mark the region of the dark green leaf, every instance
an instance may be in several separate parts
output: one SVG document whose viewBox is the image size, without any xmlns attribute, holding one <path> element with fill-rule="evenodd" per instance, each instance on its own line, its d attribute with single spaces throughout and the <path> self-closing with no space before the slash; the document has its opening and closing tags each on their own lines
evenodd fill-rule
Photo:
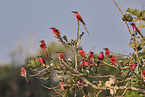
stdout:
<svg viewBox="0 0 145 97">
<path fill-rule="evenodd" d="M 141 51 L 142 49 L 143 48 L 139 45 L 137 48 L 137 51 Z"/>
<path fill-rule="evenodd" d="M 140 16 L 140 11 L 138 9 L 134 9 L 136 10 L 133 10 L 132 14 L 136 16 Z"/>
<path fill-rule="evenodd" d="M 67 42 L 68 40 L 66 35 L 62 37 L 64 38 L 63 39 Z"/>
<path fill-rule="evenodd" d="M 81 35 L 80 36 L 80 40 L 84 34 L 84 32 L 83 31 Z"/>
<path fill-rule="evenodd" d="M 142 18 L 142 20 L 145 20 L 145 10 L 144 10 L 142 11 L 141 11 L 140 15 Z"/>
<path fill-rule="evenodd" d="M 126 14 L 125 12 L 124 17 L 125 18 L 122 18 L 123 21 L 127 20 L 125 21 L 132 22 L 133 18 L 131 15 L 132 14 Z M 125 19 L 126 20 L 124 20 L 124 19 Z"/>
<path fill-rule="evenodd" d="M 43 80 L 48 80 L 52 78 L 52 76 L 47 77 L 43 78 Z"/>
<path fill-rule="evenodd" d="M 130 13 L 134 12 L 132 11 L 134 10 L 129 8 L 125 11 Z"/>
</svg>

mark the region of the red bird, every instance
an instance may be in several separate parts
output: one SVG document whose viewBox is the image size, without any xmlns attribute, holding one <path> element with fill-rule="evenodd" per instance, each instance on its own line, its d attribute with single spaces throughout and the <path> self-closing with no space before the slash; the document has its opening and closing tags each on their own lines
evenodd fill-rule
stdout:
<svg viewBox="0 0 145 97">
<path fill-rule="evenodd" d="M 86 55 L 85 51 L 81 48 L 78 49 L 80 56 L 81 56 L 86 59 L 87 58 Z"/>
<path fill-rule="evenodd" d="M 110 57 L 110 52 L 108 48 L 104 48 L 105 50 L 105 55 L 108 57 Z"/>
<path fill-rule="evenodd" d="M 145 80 L 145 70 L 143 70 L 143 77 Z"/>
<path fill-rule="evenodd" d="M 104 59 L 104 55 L 103 52 L 100 52 L 99 56 L 98 57 L 98 61 L 103 60 Z"/>
<path fill-rule="evenodd" d="M 130 66 L 134 71 L 137 65 L 137 63 L 135 62 L 131 64 L 130 65 Z"/>
<path fill-rule="evenodd" d="M 132 70 L 133 68 L 133 72 L 134 71 L 137 65 L 137 63 L 135 62 L 129 65 L 131 68 Z M 129 71 L 127 74 L 128 77 L 131 73 L 130 68 Z"/>
<path fill-rule="evenodd" d="M 85 59 L 84 60 L 84 64 L 85 66 L 89 66 L 89 62 Z"/>
<path fill-rule="evenodd" d="M 94 68 L 96 68 L 94 61 L 96 60 L 94 60 L 95 58 L 94 53 L 92 52 L 90 52 L 90 54 L 88 58 L 89 63 L 92 65 L 94 65 Z M 93 66 L 91 66 L 91 67 L 92 67 Z"/>
<path fill-rule="evenodd" d="M 39 41 L 41 42 L 40 46 L 41 50 L 46 52 L 46 48 L 47 48 L 44 40 Z"/>
<path fill-rule="evenodd" d="M 25 78 L 27 82 L 28 83 L 29 83 L 27 77 L 27 75 L 26 70 L 24 66 L 22 66 L 21 71 L 21 76 L 25 77 Z"/>
<path fill-rule="evenodd" d="M 133 29 L 133 30 L 136 34 L 137 31 L 141 36 L 143 39 L 144 37 L 143 36 L 135 24 L 136 23 L 131 23 L 131 25 Z"/>
<path fill-rule="evenodd" d="M 95 57 L 93 53 L 94 52 L 90 52 L 89 58 L 88 56 L 89 62 L 90 64 L 94 62 Z"/>
<path fill-rule="evenodd" d="M 40 63 L 45 64 L 46 63 L 42 56 L 38 56 Z"/>
<path fill-rule="evenodd" d="M 59 51 L 57 53 L 59 61 L 60 60 L 64 60 L 62 61 L 66 62 L 66 60 L 63 54 Z"/>
<path fill-rule="evenodd" d="M 117 62 L 113 55 L 110 56 L 111 63 L 115 66 L 117 66 Z"/>
<path fill-rule="evenodd" d="M 104 59 L 104 55 L 103 52 L 99 52 L 101 53 L 99 54 L 97 64 L 98 64 L 97 67 L 99 67 L 100 60 L 103 60 Z M 97 70 L 96 68 L 96 72 L 97 74 Z"/>
<path fill-rule="evenodd" d="M 117 66 L 117 62 L 114 56 L 112 54 L 110 57 L 111 63 L 115 66 Z M 117 67 L 120 74 L 122 74 L 119 68 L 120 67 Z"/>
<path fill-rule="evenodd" d="M 61 38 L 60 33 L 61 32 L 57 29 L 53 27 L 49 29 L 52 29 L 54 36 L 59 39 Z"/>
<path fill-rule="evenodd" d="M 72 11 L 74 14 L 77 20 L 83 23 L 83 25 L 87 32 L 89 36 L 90 36 L 90 35 L 86 27 L 84 26 L 86 25 L 79 13 L 76 11 Z"/>
</svg>

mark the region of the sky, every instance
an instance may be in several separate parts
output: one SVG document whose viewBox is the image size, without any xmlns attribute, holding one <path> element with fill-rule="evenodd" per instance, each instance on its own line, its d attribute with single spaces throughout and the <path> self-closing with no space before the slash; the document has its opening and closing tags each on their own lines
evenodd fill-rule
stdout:
<svg viewBox="0 0 145 97">
<path fill-rule="evenodd" d="M 132 49 L 128 47 L 130 39 L 129 33 L 125 24 L 122 20 L 122 17 L 118 9 L 115 5 L 112 0 L 0 0 L 0 43 L 1 47 L 0 52 L 0 63 L 6 63 L 11 61 L 10 55 L 13 50 L 17 51 L 16 48 L 20 45 L 24 45 L 23 48 L 24 51 L 28 51 L 29 55 L 35 53 L 39 48 L 39 41 L 43 39 L 48 43 L 57 39 L 53 35 L 51 30 L 48 28 L 55 27 L 59 29 L 62 35 L 67 35 L 69 39 L 76 37 L 77 26 L 77 22 L 74 15 L 71 11 L 78 11 L 87 25 L 86 26 L 91 36 L 89 37 L 86 32 L 81 41 L 81 45 L 83 45 L 83 49 L 87 52 L 93 47 L 96 47 L 91 51 L 98 52 L 103 51 L 103 48 L 108 47 L 111 51 L 121 53 L 124 51 L 128 52 L 132 52 Z M 145 5 L 145 0 L 115 0 L 118 5 L 121 6 L 122 11 L 125 13 L 126 9 L 129 8 L 142 10 L 143 5 Z M 85 30 L 81 24 L 80 29 L 81 33 Z"/>
</svg>

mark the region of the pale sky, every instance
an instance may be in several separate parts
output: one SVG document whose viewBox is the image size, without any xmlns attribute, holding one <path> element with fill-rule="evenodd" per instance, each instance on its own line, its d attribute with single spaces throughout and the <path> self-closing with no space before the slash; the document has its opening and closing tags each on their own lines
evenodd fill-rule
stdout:
<svg viewBox="0 0 145 97">
<path fill-rule="evenodd" d="M 86 26 L 91 36 L 90 38 L 86 33 L 82 39 L 82 44 L 85 51 L 88 52 L 94 45 L 95 47 L 94 52 L 102 52 L 104 47 L 108 47 L 111 51 L 118 52 L 122 53 L 123 51 L 132 52 L 132 50 L 128 46 L 130 40 L 129 35 L 127 28 L 125 24 L 122 20 L 122 17 L 118 9 L 115 5 L 112 0 L 0 0 L 0 43 L 1 47 L 0 52 L 0 63 L 5 62 L 9 62 L 10 58 L 9 56 L 11 51 L 16 48 L 19 43 L 25 43 L 29 41 L 33 41 L 36 45 L 31 47 L 34 51 L 39 48 L 39 42 L 42 38 L 48 43 L 53 40 L 56 40 L 52 33 L 52 31 L 48 28 L 55 27 L 59 29 L 62 35 L 66 35 L 70 38 L 74 38 L 76 36 L 77 26 L 77 22 L 74 15 L 71 11 L 78 11 L 87 25 Z M 126 9 L 130 8 L 142 10 L 143 5 L 145 5 L 145 0 L 115 0 L 118 5 L 121 6 L 122 11 L 125 13 Z M 81 32 L 85 30 L 82 25 L 81 27 Z M 28 43 L 25 48 L 22 49 L 27 50 Z M 30 37 L 36 37 L 34 39 Z M 145 33 L 141 32 L 144 34 L 145 36 Z"/>
</svg>

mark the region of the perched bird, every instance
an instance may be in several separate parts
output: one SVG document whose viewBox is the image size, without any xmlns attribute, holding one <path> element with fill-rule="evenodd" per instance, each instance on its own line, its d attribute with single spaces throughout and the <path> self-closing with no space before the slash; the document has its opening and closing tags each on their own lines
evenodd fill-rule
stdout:
<svg viewBox="0 0 145 97">
<path fill-rule="evenodd" d="M 99 56 L 98 57 L 97 65 L 96 68 L 97 66 L 95 73 L 97 73 L 98 68 L 100 65 L 99 66 L 100 61 L 104 59 L 104 55 L 103 52 L 100 52 Z"/>
<path fill-rule="evenodd" d="M 99 56 L 98 57 L 98 64 L 101 62 L 99 61 L 104 59 L 104 55 L 103 52 L 100 52 Z"/>
<path fill-rule="evenodd" d="M 88 58 L 89 64 L 90 62 L 90 66 L 91 68 L 93 64 L 95 69 L 96 68 L 95 63 L 95 57 L 93 52 L 90 52 L 90 54 Z"/>
<path fill-rule="evenodd" d="M 135 62 L 129 65 L 133 71 L 136 69 L 137 63 Z M 129 68 L 129 72 L 128 72 L 126 77 L 130 75 L 131 73 L 130 69 Z"/>
<path fill-rule="evenodd" d="M 80 56 L 81 56 L 86 59 L 87 58 L 86 55 L 85 51 L 80 47 L 79 49 L 78 47 L 78 49 Z"/>
<path fill-rule="evenodd" d="M 92 64 L 94 61 L 95 57 L 93 52 L 90 52 L 88 59 L 90 64 Z"/>
<path fill-rule="evenodd" d="M 114 56 L 112 55 L 110 55 L 110 57 L 111 63 L 115 66 L 117 66 L 117 62 Z"/>
<path fill-rule="evenodd" d="M 27 78 L 27 74 L 26 71 L 25 66 L 22 66 L 21 71 L 21 76 L 25 77 L 25 78 L 27 82 L 28 83 L 29 83 Z"/>
<path fill-rule="evenodd" d="M 130 65 L 130 66 L 134 71 L 137 65 L 137 63 L 135 62 L 131 64 Z"/>
<path fill-rule="evenodd" d="M 42 56 L 38 56 L 40 63 L 45 64 L 46 64 L 46 63 Z"/>
<path fill-rule="evenodd" d="M 117 61 L 113 55 L 110 55 L 110 59 L 112 64 L 117 67 L 120 74 L 122 74 L 119 67 L 117 65 Z"/>
<path fill-rule="evenodd" d="M 40 47 L 42 51 L 46 52 L 46 48 L 47 48 L 44 40 L 39 41 L 41 42 Z"/>
<path fill-rule="evenodd" d="M 76 11 L 72 11 L 72 14 L 73 12 L 75 16 L 78 21 L 82 22 L 82 23 L 88 34 L 90 37 L 90 35 L 86 27 L 84 26 L 86 25 L 79 13 Z"/>
<path fill-rule="evenodd" d="M 143 77 L 145 80 L 145 70 L 143 70 Z"/>
<path fill-rule="evenodd" d="M 63 54 L 59 51 L 57 52 L 56 52 L 58 56 L 59 61 L 60 60 L 64 60 L 62 61 L 66 62 L 66 60 Z"/>
<path fill-rule="evenodd" d="M 108 57 L 110 57 L 110 52 L 108 48 L 104 48 L 105 52 L 105 55 Z"/>
<path fill-rule="evenodd" d="M 87 59 L 84 59 L 84 64 L 85 66 L 89 66 L 89 61 L 88 63 Z"/>
<path fill-rule="evenodd" d="M 135 24 L 136 23 L 131 23 L 131 25 L 133 29 L 133 30 L 136 34 L 137 31 L 141 36 L 143 39 L 144 37 L 143 36 Z"/>
<path fill-rule="evenodd" d="M 60 33 L 61 32 L 57 29 L 53 27 L 49 28 L 53 30 L 52 31 L 55 37 L 59 39 L 61 38 Z"/>
</svg>

